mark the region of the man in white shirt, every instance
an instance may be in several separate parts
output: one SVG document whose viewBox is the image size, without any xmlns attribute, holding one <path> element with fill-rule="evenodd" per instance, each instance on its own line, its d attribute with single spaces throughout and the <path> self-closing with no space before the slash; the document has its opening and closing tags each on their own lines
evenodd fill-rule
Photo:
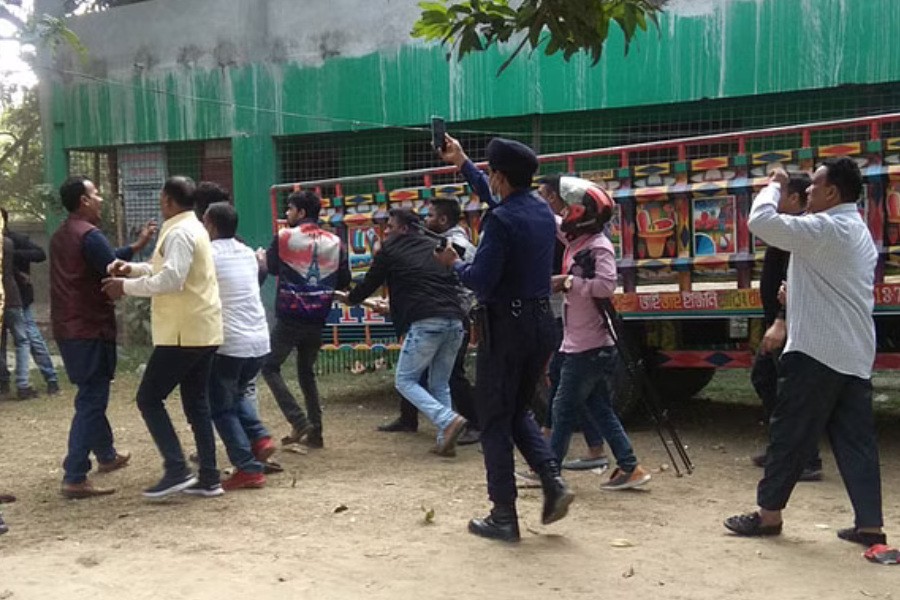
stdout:
<svg viewBox="0 0 900 600">
<path fill-rule="evenodd" d="M 855 205 L 862 190 L 862 177 L 856 163 L 849 158 L 827 159 L 814 174 L 808 193 L 808 213 L 803 216 L 779 215 L 777 207 L 782 191 L 787 189 L 788 176 L 782 169 L 773 173 L 770 183 L 756 198 L 750 212 L 749 229 L 769 244 L 791 252 L 787 276 L 787 341 L 779 365 L 780 377 L 777 402 L 770 417 L 770 440 L 764 478 L 758 484 L 757 499 L 759 511 L 731 517 L 725 521 L 725 527 L 741 536 L 779 535 L 782 529 L 782 513 L 805 465 L 815 451 L 820 434 L 826 430 L 855 514 L 855 526 L 837 531 L 840 539 L 868 546 L 887 542 L 882 529 L 881 485 L 872 406 L 871 372 L 875 354 L 874 301 L 874 273 L 878 256 L 868 230 Z"/>
<path fill-rule="evenodd" d="M 237 470 L 221 484 L 226 491 L 247 488 L 262 488 L 265 484 L 265 462 L 275 450 L 271 437 L 260 422 L 255 409 L 249 406 L 250 399 L 241 393 L 257 376 L 270 349 L 268 328 L 257 277 L 258 266 L 255 254 L 249 247 L 235 239 L 238 223 L 238 214 L 229 202 L 217 202 L 209 205 L 203 217 L 203 222 L 210 236 L 222 307 L 223 329 L 223 342 L 214 355 L 209 384 L 209 393 L 212 418 L 230 460 Z M 253 423 L 246 423 L 247 415 L 252 415 Z"/>
</svg>

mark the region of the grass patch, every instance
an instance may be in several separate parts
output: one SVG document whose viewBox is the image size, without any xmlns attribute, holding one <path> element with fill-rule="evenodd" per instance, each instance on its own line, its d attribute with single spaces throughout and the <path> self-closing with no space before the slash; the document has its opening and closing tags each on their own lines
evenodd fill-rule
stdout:
<svg viewBox="0 0 900 600">
<path fill-rule="evenodd" d="M 719 369 L 713 379 L 699 395 L 712 401 L 729 404 L 758 405 L 759 401 L 750 381 L 750 369 Z M 885 415 L 900 417 L 900 372 L 890 371 L 884 371 L 873 374 L 873 401 L 875 413 L 879 415 Z"/>
</svg>

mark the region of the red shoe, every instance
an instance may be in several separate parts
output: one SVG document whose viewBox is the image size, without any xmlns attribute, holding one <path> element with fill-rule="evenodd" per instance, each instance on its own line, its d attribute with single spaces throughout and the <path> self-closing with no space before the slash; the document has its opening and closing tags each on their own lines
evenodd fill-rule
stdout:
<svg viewBox="0 0 900 600">
<path fill-rule="evenodd" d="M 258 440 L 252 444 L 251 449 L 254 456 L 259 462 L 266 463 L 276 451 L 276 447 L 271 437 L 265 437 Z"/>
<path fill-rule="evenodd" d="M 264 487 L 266 483 L 266 478 L 264 474 L 260 473 L 251 473 L 244 471 L 238 470 L 230 477 L 221 483 L 224 490 L 229 491 L 240 489 L 256 489 Z"/>
</svg>

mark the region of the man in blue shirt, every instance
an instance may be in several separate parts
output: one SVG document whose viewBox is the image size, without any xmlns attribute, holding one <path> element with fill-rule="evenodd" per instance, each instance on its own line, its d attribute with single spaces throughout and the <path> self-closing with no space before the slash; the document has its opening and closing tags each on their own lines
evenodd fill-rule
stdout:
<svg viewBox="0 0 900 600">
<path fill-rule="evenodd" d="M 547 525 L 564 517 L 574 497 L 561 477 L 559 465 L 529 410 L 539 377 L 543 374 L 553 348 L 554 324 L 549 302 L 556 230 L 555 219 L 547 204 L 530 191 L 532 178 L 538 167 L 537 157 L 530 148 L 518 142 L 495 137 L 486 149 L 490 175 L 485 175 L 469 159 L 458 142 L 448 135 L 441 158 L 458 167 L 475 193 L 492 207 L 484 217 L 482 238 L 471 265 L 461 260 L 451 246 L 435 255 L 441 263 L 453 266 L 463 284 L 475 292 L 482 307 L 480 318 L 480 337 L 477 360 L 476 390 L 489 496 L 494 506 L 488 517 L 470 520 L 469 531 L 480 536 L 514 542 L 520 539 L 516 508 L 513 444 L 518 448 L 531 468 L 540 475 L 544 496 L 542 522 Z M 501 199 L 499 203 L 492 199 L 495 194 Z"/>
</svg>

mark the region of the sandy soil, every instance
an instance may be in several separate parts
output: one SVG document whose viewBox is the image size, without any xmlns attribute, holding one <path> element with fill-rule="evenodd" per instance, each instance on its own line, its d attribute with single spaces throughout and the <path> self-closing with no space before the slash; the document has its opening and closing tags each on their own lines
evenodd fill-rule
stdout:
<svg viewBox="0 0 900 600">
<path fill-rule="evenodd" d="M 548 527 L 539 525 L 540 490 L 521 492 L 522 544 L 506 545 L 476 538 L 466 532 L 466 521 L 487 509 L 482 458 L 475 447 L 463 447 L 457 459 L 439 459 L 427 453 L 434 430 L 424 425 L 418 434 L 381 434 L 373 431 L 396 407 L 379 372 L 356 379 L 326 382 L 326 449 L 303 455 L 279 453 L 287 472 L 272 477 L 266 490 L 234 492 L 217 499 L 178 498 L 155 503 L 142 500 L 139 490 L 160 476 L 160 461 L 131 399 L 137 378 L 125 375 L 117 381 L 110 415 L 120 447 L 135 453 L 131 467 L 117 473 L 96 476 L 96 482 L 119 488 L 113 497 L 69 502 L 58 495 L 71 398 L 0 403 L 0 488 L 18 494 L 19 502 L 1 507 L 12 531 L 0 538 L 0 599 L 66 599 L 389 598 L 522 598 L 839 599 L 900 597 L 900 570 L 870 564 L 861 557 L 862 548 L 837 540 L 835 529 L 851 524 L 852 514 L 832 460 L 826 460 L 826 481 L 799 486 L 786 517 L 785 535 L 777 539 L 756 540 L 731 537 L 720 524 L 724 517 L 752 507 L 758 472 L 747 460 L 764 439 L 755 408 L 714 401 L 732 395 L 727 387 L 712 391 L 714 402 L 695 402 L 676 413 L 682 435 L 697 466 L 695 475 L 678 479 L 671 471 L 657 471 L 667 460 L 654 431 L 645 424 L 632 428 L 636 448 L 645 467 L 657 470 L 647 490 L 625 493 L 600 492 L 598 474 L 576 473 L 567 476 L 578 496 L 568 519 Z M 898 418 L 880 418 L 886 518 L 889 533 L 898 534 L 900 483 Z M 263 384 L 262 412 L 278 437 L 287 431 Z M 425 510 L 435 512 L 433 524 L 425 524 Z"/>
</svg>

